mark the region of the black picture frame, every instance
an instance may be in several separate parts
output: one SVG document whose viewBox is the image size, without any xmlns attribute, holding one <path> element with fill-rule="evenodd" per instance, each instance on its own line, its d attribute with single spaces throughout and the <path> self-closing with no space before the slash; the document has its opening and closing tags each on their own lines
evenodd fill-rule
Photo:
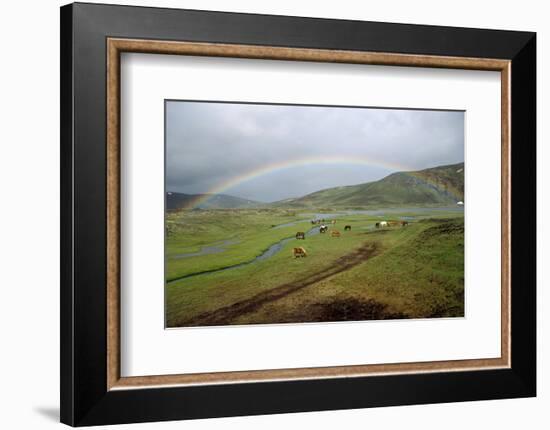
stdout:
<svg viewBox="0 0 550 430">
<path fill-rule="evenodd" d="M 61 8 L 61 359 L 61 422 L 76 426 L 294 412 L 525 397 L 536 396 L 536 33 L 338 20 L 76 3 Z M 504 59 L 511 60 L 511 219 L 511 262 L 512 266 L 511 313 L 511 369 L 425 373 L 359 377 L 119 390 L 107 390 L 106 197 L 106 37 L 205 42 L 447 56 Z"/>
</svg>

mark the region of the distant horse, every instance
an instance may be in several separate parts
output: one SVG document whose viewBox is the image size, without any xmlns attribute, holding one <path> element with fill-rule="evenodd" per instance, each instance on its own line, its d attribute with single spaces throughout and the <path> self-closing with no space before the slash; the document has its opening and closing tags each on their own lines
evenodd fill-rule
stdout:
<svg viewBox="0 0 550 430">
<path fill-rule="evenodd" d="M 303 232 L 297 232 L 295 237 L 297 238 L 295 239 L 305 239 L 305 233 Z"/>
<path fill-rule="evenodd" d="M 351 231 L 351 227 L 350 225 L 346 225 L 344 228 L 344 231 Z"/>
<path fill-rule="evenodd" d="M 321 225 L 319 231 L 321 232 L 319 233 L 324 233 L 328 231 L 328 226 L 324 225 Z"/>
<path fill-rule="evenodd" d="M 404 227 L 409 225 L 409 222 L 407 221 L 401 221 L 401 226 Z"/>
<path fill-rule="evenodd" d="M 382 222 L 378 222 L 375 224 L 376 228 L 378 228 L 387 227 L 388 225 L 389 224 L 385 221 L 380 221 Z"/>
<path fill-rule="evenodd" d="M 332 221 L 331 219 L 331 224 L 335 225 L 336 224 L 336 220 L 334 218 Z"/>
<path fill-rule="evenodd" d="M 340 237 L 340 232 L 336 230 L 333 230 L 331 233 L 331 237 Z"/>
<path fill-rule="evenodd" d="M 388 226 L 392 227 L 401 225 L 401 223 L 397 221 L 389 221 L 387 222 Z"/>
<path fill-rule="evenodd" d="M 296 247 L 294 248 L 293 249 L 293 254 L 294 258 L 303 257 L 307 257 L 307 253 L 305 249 L 302 247 Z"/>
</svg>

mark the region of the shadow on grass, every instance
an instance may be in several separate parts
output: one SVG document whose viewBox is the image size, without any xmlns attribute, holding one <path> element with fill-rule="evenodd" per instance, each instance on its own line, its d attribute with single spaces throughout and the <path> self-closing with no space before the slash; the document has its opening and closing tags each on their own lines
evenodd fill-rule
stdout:
<svg viewBox="0 0 550 430">
<path fill-rule="evenodd" d="M 397 319 L 407 319 L 409 315 L 399 312 L 390 312 L 387 305 L 371 299 L 364 301 L 352 298 L 347 299 L 343 299 L 327 303 L 318 303 L 308 306 L 304 315 L 309 315 L 308 321 L 324 322 L 347 321 L 378 320 Z"/>
</svg>

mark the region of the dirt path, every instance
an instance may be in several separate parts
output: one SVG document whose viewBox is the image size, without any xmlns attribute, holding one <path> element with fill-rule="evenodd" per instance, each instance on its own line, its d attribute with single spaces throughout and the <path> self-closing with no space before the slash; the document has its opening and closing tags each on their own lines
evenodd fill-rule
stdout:
<svg viewBox="0 0 550 430">
<path fill-rule="evenodd" d="M 366 243 L 352 252 L 341 257 L 336 260 L 327 268 L 303 278 L 271 289 L 258 294 L 250 298 L 219 309 L 201 314 L 191 319 L 178 324 L 180 326 L 200 326 L 223 325 L 230 324 L 232 320 L 247 313 L 255 311 L 265 304 L 282 298 L 290 294 L 330 277 L 347 270 L 378 254 L 379 248 L 377 243 Z"/>
</svg>

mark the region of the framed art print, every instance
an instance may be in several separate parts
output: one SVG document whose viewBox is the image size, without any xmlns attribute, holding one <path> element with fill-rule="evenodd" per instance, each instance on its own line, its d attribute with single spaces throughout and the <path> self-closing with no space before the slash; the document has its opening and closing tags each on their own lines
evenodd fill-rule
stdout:
<svg viewBox="0 0 550 430">
<path fill-rule="evenodd" d="M 62 421 L 71 425 L 84 425 L 535 396 L 535 37 L 534 33 L 85 4 L 74 4 L 61 8 L 62 101 L 62 278 L 61 295 Z"/>
<path fill-rule="evenodd" d="M 176 100 L 165 101 L 165 172 L 166 184 L 165 235 L 165 327 L 174 328 L 235 325 L 328 322 L 449 317 L 464 317 L 464 112 L 358 107 L 292 105 Z M 220 289 L 228 291 L 220 297 Z M 419 161 L 410 159 L 417 154 Z"/>
</svg>

